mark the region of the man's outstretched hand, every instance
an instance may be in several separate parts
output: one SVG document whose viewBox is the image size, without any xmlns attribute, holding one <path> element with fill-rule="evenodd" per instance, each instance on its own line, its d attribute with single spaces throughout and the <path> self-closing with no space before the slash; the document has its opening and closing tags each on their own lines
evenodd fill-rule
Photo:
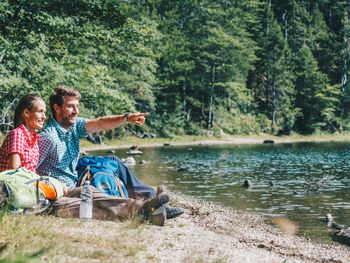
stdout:
<svg viewBox="0 0 350 263">
<path fill-rule="evenodd" d="M 127 116 L 127 122 L 130 123 L 139 125 L 143 125 L 145 121 L 145 116 L 149 115 L 149 113 L 129 113 Z"/>
</svg>

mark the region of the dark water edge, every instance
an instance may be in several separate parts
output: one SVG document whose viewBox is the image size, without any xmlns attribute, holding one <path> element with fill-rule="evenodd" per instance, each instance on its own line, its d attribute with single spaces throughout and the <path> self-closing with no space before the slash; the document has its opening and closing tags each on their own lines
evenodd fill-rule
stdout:
<svg viewBox="0 0 350 263">
<path fill-rule="evenodd" d="M 133 173 L 144 182 L 153 185 L 163 184 L 168 186 L 171 190 L 198 197 L 205 200 L 219 203 L 226 206 L 258 213 L 264 216 L 269 224 L 275 222 L 280 218 L 287 218 L 295 225 L 299 227 L 298 235 L 306 237 L 318 242 L 327 243 L 332 243 L 331 236 L 333 230 L 327 229 L 324 218 L 327 213 L 331 213 L 340 224 L 350 225 L 350 175 L 350 143 L 302 143 L 267 145 L 229 145 L 165 147 L 149 148 L 140 149 L 145 153 L 139 156 L 133 156 L 137 162 L 136 166 L 131 166 Z M 302 194 L 307 188 L 306 183 L 311 182 L 317 183 L 324 178 L 332 178 L 316 193 Z M 254 184 L 251 188 L 247 189 L 241 186 L 246 178 Z M 121 158 L 127 157 L 126 149 L 114 152 Z M 108 150 L 91 153 L 101 155 L 110 154 Z M 140 164 L 140 160 L 147 160 L 148 164 Z"/>
</svg>

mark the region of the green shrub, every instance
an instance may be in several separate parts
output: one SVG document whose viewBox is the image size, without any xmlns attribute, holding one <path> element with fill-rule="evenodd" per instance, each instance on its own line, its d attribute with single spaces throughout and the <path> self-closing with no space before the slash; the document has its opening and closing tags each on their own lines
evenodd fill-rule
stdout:
<svg viewBox="0 0 350 263">
<path fill-rule="evenodd" d="M 224 133 L 231 134 L 255 134 L 263 132 L 268 132 L 266 127 L 270 127 L 270 121 L 264 115 L 260 115 L 257 117 L 251 114 L 245 114 L 241 113 L 236 110 L 231 110 L 231 112 L 228 112 L 223 109 L 219 108 L 216 115 L 215 124 L 215 128 L 221 128 Z"/>
<path fill-rule="evenodd" d="M 203 128 L 201 128 L 198 124 L 194 123 L 190 123 L 186 125 L 185 132 L 188 135 L 199 135 L 203 134 Z"/>
</svg>

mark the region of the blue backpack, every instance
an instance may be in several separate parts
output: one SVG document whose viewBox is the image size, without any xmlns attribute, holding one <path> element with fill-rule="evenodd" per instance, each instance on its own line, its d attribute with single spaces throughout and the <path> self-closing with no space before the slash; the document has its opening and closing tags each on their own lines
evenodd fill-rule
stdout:
<svg viewBox="0 0 350 263">
<path fill-rule="evenodd" d="M 78 180 L 76 186 L 82 186 L 86 180 L 90 180 L 91 184 L 105 194 L 110 195 L 117 196 L 123 198 L 128 198 L 129 196 L 128 192 L 123 181 L 119 177 L 117 173 L 118 169 L 118 163 L 114 160 L 108 157 L 92 156 L 86 156 L 79 159 L 76 169 L 78 174 Z"/>
</svg>

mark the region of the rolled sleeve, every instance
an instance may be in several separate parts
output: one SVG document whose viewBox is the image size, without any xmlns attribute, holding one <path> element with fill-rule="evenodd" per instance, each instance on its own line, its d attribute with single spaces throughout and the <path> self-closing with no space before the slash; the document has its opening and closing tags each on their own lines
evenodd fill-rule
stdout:
<svg viewBox="0 0 350 263">
<path fill-rule="evenodd" d="M 16 153 L 20 154 L 20 157 L 23 158 L 25 151 L 24 146 L 25 148 L 25 137 L 23 133 L 18 131 L 19 130 L 12 130 L 8 135 L 5 144 L 5 150 L 6 154 L 5 158 L 8 158 L 9 155 L 15 153 Z"/>
</svg>

